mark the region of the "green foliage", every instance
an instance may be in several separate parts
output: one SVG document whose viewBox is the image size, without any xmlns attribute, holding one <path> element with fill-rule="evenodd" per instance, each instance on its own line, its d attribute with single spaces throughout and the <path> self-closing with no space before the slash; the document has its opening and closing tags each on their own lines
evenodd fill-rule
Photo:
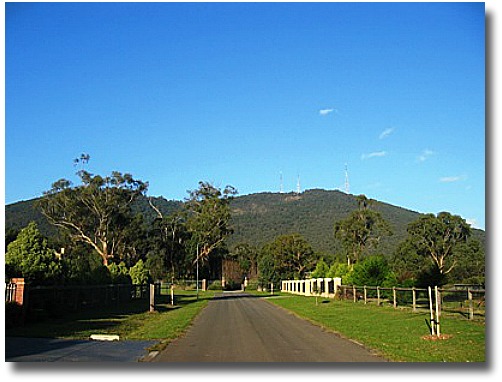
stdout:
<svg viewBox="0 0 502 382">
<path fill-rule="evenodd" d="M 252 269 L 256 269 L 257 264 L 258 252 L 257 248 L 247 243 L 239 243 L 230 251 L 229 256 L 233 260 L 237 261 L 240 267 L 245 273 L 249 273 Z"/>
<path fill-rule="evenodd" d="M 164 279 L 167 275 L 166 257 L 165 254 L 160 251 L 151 250 L 147 253 L 145 266 L 148 270 L 149 273 L 154 280 L 160 280 Z"/>
<path fill-rule="evenodd" d="M 129 271 L 126 266 L 124 262 L 120 262 L 119 264 L 113 263 L 112 263 L 107 266 L 110 273 L 112 283 L 115 284 L 127 284 L 131 283 L 131 279 L 129 275 Z"/>
<path fill-rule="evenodd" d="M 222 284 L 220 280 L 215 280 L 208 286 L 208 290 L 222 290 Z"/>
<path fill-rule="evenodd" d="M 199 188 L 190 192 L 190 196 L 185 205 L 187 217 L 186 224 L 187 229 L 197 244 L 197 256 L 201 262 L 208 262 L 211 254 L 224 246 L 224 241 L 233 231 L 229 224 L 231 214 L 229 203 L 231 199 L 238 192 L 231 186 L 226 186 L 223 191 L 207 182 L 199 182 Z"/>
<path fill-rule="evenodd" d="M 263 247 L 261 258 L 258 264 L 260 275 L 263 275 L 263 281 L 277 283 L 282 279 L 304 278 L 307 271 L 310 271 L 313 266 L 315 259 L 314 253 L 309 243 L 299 234 L 281 235 Z"/>
<path fill-rule="evenodd" d="M 368 248 L 376 248 L 382 235 L 390 236 L 392 233 L 390 226 L 378 211 L 370 209 L 370 205 L 374 203 L 363 195 L 357 197 L 359 206 L 357 210 L 351 212 L 347 218 L 335 223 L 334 229 L 335 237 L 340 241 L 343 248 L 349 259 L 356 262 L 366 253 Z"/>
<path fill-rule="evenodd" d="M 469 225 L 459 216 L 452 215 L 447 212 L 441 212 L 436 216 L 429 214 L 420 217 L 415 221 L 408 225 L 408 231 L 410 242 L 419 255 L 429 258 L 437 269 L 441 275 L 447 275 L 455 266 L 455 247 L 461 243 L 465 243 L 471 232 Z"/>
<path fill-rule="evenodd" d="M 364 260 L 353 265 L 353 270 L 350 275 L 350 284 L 364 286 L 362 285 L 373 286 L 378 286 L 391 287 L 396 285 L 397 281 L 395 276 L 390 267 L 386 258 L 381 255 L 374 255 L 364 259 Z"/>
<path fill-rule="evenodd" d="M 133 284 L 138 285 L 143 285 L 148 283 L 149 279 L 149 273 L 147 268 L 142 260 L 141 259 L 132 267 L 131 267 L 129 271 L 129 275 L 131 279 Z"/>
<path fill-rule="evenodd" d="M 448 276 L 450 280 L 466 284 L 485 284 L 485 253 L 478 239 L 470 238 L 467 242 L 463 243 L 457 244 L 454 250 L 454 255 L 457 260 L 456 265 Z"/>
<path fill-rule="evenodd" d="M 334 240 L 332 224 L 345 219 L 358 208 L 358 200 L 353 196 L 336 191 L 308 190 L 299 195 L 293 194 L 266 193 L 246 195 L 227 199 L 232 214 L 226 228 L 235 232 L 225 237 L 231 255 L 242 259 L 242 265 L 247 268 L 250 259 L 240 253 L 239 243 L 248 243 L 253 247 L 260 248 L 280 236 L 298 232 L 310 243 L 318 258 L 322 257 L 330 265 L 329 277 L 347 276 L 348 271 L 340 240 Z M 130 205 L 132 213 L 126 226 L 134 219 L 134 214 L 142 213 L 143 217 L 143 229 L 129 228 L 127 241 L 120 249 L 114 262 L 123 261 L 131 268 L 140 258 L 144 261 L 154 279 L 173 276 L 179 279 L 193 277 L 195 271 L 194 262 L 198 243 L 187 230 L 184 221 L 180 222 L 181 231 L 175 232 L 173 241 L 171 213 L 183 211 L 184 202 L 170 201 L 163 198 L 150 198 L 166 219 L 160 222 L 155 211 L 151 207 L 148 198 L 140 194 Z M 417 213 L 380 202 L 373 202 L 371 209 L 380 213 L 382 218 L 390 223 L 394 236 L 381 235 L 378 245 L 366 246 L 366 257 L 381 252 L 387 256 L 400 285 L 411 285 L 433 276 L 432 261 L 416 248 L 411 240 L 407 240 L 407 225 L 421 217 Z M 6 230 L 13 229 L 9 235 L 9 242 L 14 237 L 12 232 L 18 231 L 32 220 L 36 221 L 42 233 L 58 240 L 58 244 L 48 244 L 56 248 L 65 247 L 66 251 L 62 261 L 65 283 L 84 283 L 111 282 L 107 268 L 99 270 L 98 266 L 102 261 L 95 251 L 87 247 L 77 248 L 77 242 L 64 237 L 58 238 L 55 226 L 50 226 L 33 199 L 6 206 Z M 484 231 L 473 229 L 471 238 L 456 245 L 451 260 L 455 259 L 455 265 L 444 282 L 455 283 L 484 283 L 484 257 L 485 235 Z M 267 268 L 262 264 L 273 261 L 259 251 L 257 260 L 261 270 L 268 269 L 260 277 L 260 281 L 281 279 L 273 265 Z M 221 256 L 225 256 L 225 244 L 211 254 L 211 273 L 217 277 L 218 266 Z M 201 274 L 209 277 L 209 262 L 199 263 Z M 166 227 L 168 235 L 161 236 L 161 231 Z M 337 270 L 338 264 L 346 271 Z"/>
<path fill-rule="evenodd" d="M 281 277 L 281 270 L 277 265 L 275 260 L 273 254 L 265 250 L 264 250 L 258 259 L 259 281 L 260 285 L 267 285 L 271 283 L 278 284 L 281 279 L 289 279 L 285 277 Z"/>
<path fill-rule="evenodd" d="M 136 229 L 129 230 L 133 216 L 131 212 L 131 203 L 146 191 L 149 184 L 134 179 L 131 174 L 125 174 L 115 171 L 109 176 L 94 175 L 82 169 L 77 174 L 83 184 L 73 187 L 70 181 L 63 179 L 54 182 L 51 189 L 44 193 L 44 197 L 37 201 L 37 205 L 50 223 L 67 233 L 72 240 L 84 243 L 101 256 L 104 266 L 111 260 L 118 259 L 124 259 L 132 249 L 131 234 L 136 233 Z M 87 156 L 85 162 L 89 161 Z"/>
<path fill-rule="evenodd" d="M 329 269 L 328 276 L 326 277 L 337 278 L 342 278 L 342 282 L 344 282 L 344 284 L 347 277 L 350 273 L 351 273 L 353 268 L 346 263 L 345 263 L 336 262 L 331 265 Z"/>
<path fill-rule="evenodd" d="M 5 263 L 7 267 L 7 277 L 24 277 L 26 282 L 32 285 L 36 285 L 53 284 L 59 281 L 62 273 L 62 268 L 60 263 L 56 258 L 53 249 L 49 248 L 47 241 L 40 233 L 35 222 L 31 222 L 28 226 L 21 230 L 16 239 L 9 244 L 5 256 Z"/>
<path fill-rule="evenodd" d="M 311 278 L 325 278 L 330 276 L 328 276 L 330 269 L 330 268 L 323 259 L 322 259 L 318 261 L 314 270 L 311 274 Z"/>
</svg>

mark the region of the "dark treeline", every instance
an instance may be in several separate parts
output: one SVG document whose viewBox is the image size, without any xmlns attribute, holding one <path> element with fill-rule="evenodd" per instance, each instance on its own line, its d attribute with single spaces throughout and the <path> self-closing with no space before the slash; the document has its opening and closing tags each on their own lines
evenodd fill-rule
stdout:
<svg viewBox="0 0 502 382">
<path fill-rule="evenodd" d="M 410 230 L 414 223 L 428 216 L 377 201 L 361 202 L 361 198 L 336 191 L 310 190 L 300 194 L 263 193 L 234 197 L 235 193 L 229 189 L 219 190 L 213 187 L 212 192 L 218 192 L 221 200 L 227 191 L 228 225 L 221 241 L 211 236 L 210 228 L 190 220 L 186 213 L 189 202 L 170 201 L 161 197 L 153 198 L 139 192 L 128 213 L 123 233 L 128 242 L 111 258 L 105 270 L 102 259 L 89 244 L 72 238 L 72 233 L 58 228 L 41 213 L 40 199 L 21 202 L 6 206 L 6 245 L 15 241 L 21 229 L 34 222 L 26 235 L 36 235 L 46 263 L 46 277 L 32 270 L 28 271 L 40 283 L 98 283 L 132 281 L 131 268 L 136 282 L 142 280 L 194 278 L 196 258 L 199 256 L 200 276 L 213 279 L 220 278 L 222 259 L 232 259 L 240 264 L 244 276 L 252 268 L 257 269 L 261 283 L 277 282 L 282 278 L 344 276 L 344 282 L 351 280 L 363 281 L 409 285 L 457 283 L 484 283 L 484 231 L 472 229 L 452 245 L 452 253 L 448 255 L 441 269 L 428 252 L 411 237 Z M 363 214 L 366 222 L 381 219 L 382 225 L 379 232 L 372 232 L 364 244 L 347 242 L 351 226 L 357 225 Z M 201 182 L 187 199 L 193 201 L 200 197 L 208 183 Z M 429 217 L 423 224 L 436 224 L 437 216 Z M 206 240 L 219 241 L 213 248 L 202 243 Z M 8 275 L 20 273 L 7 265 Z M 354 251 L 354 247 L 362 247 L 360 253 Z M 207 230 L 204 235 L 196 229 Z M 55 252 L 62 260 L 54 259 Z M 218 223 L 207 220 L 209 225 Z M 369 276 L 361 276 L 361 271 Z"/>
</svg>

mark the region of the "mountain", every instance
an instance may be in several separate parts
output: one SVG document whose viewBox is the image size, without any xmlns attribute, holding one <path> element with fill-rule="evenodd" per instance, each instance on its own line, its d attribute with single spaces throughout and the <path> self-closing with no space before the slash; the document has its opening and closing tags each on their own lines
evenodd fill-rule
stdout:
<svg viewBox="0 0 502 382">
<path fill-rule="evenodd" d="M 304 236 L 318 253 L 333 253 L 337 252 L 333 231 L 334 223 L 344 218 L 357 207 L 356 196 L 337 191 L 330 191 L 319 189 L 311 189 L 300 194 L 292 193 L 259 193 L 235 197 L 231 202 L 233 234 L 229 240 L 230 249 L 235 244 L 246 242 L 259 247 L 272 240 L 279 235 L 298 232 Z M 374 200 L 373 208 L 380 212 L 392 227 L 393 235 L 382 239 L 378 251 L 390 255 L 399 243 L 405 238 L 407 225 L 419 217 L 420 213 Z M 56 231 L 34 205 L 35 199 L 6 205 L 6 232 L 10 229 L 18 230 L 24 227 L 31 221 L 36 221 L 42 233 L 48 236 L 54 235 Z M 168 200 L 158 197 L 152 202 L 166 215 L 181 208 L 183 203 L 179 201 Z M 156 215 L 149 205 L 147 197 L 143 197 L 134 205 L 134 210 L 143 214 L 147 222 L 152 222 Z M 485 231 L 474 229 L 472 234 L 485 246 Z"/>
<path fill-rule="evenodd" d="M 337 251 L 334 235 L 334 223 L 347 217 L 348 214 L 357 208 L 357 202 L 355 196 L 337 191 L 329 191 L 318 189 L 312 189 L 299 194 L 293 193 L 268 193 L 254 194 L 235 198 L 232 204 L 232 221 L 235 232 L 231 239 L 230 244 L 246 241 L 258 246 L 270 241 L 279 235 L 297 232 L 303 235 L 312 245 L 317 252 L 326 253 L 333 253 Z M 394 235 L 382 240 L 379 250 L 390 253 L 405 236 L 407 224 L 419 217 L 418 213 L 383 203 L 375 201 L 372 208 L 380 212 L 391 225 Z"/>
</svg>

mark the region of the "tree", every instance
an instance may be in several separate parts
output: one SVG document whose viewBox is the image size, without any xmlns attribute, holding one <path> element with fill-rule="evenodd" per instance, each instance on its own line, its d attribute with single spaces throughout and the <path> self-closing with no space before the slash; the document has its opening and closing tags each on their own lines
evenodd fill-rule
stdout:
<svg viewBox="0 0 502 382">
<path fill-rule="evenodd" d="M 47 239 L 42 236 L 37 227 L 36 223 L 30 222 L 28 226 L 21 230 L 16 239 L 8 245 L 7 251 L 5 255 L 5 261 L 7 268 L 7 277 L 24 277 L 27 282 L 33 285 L 47 284 L 56 282 L 59 278 L 62 270 L 61 265 L 56 258 L 54 250 L 50 248 L 47 243 Z"/>
<path fill-rule="evenodd" d="M 258 254 L 258 250 L 253 246 L 247 243 L 238 243 L 232 250 L 229 254 L 229 258 L 236 261 L 241 269 L 246 273 L 251 273 L 256 272 Z"/>
<path fill-rule="evenodd" d="M 107 266 L 110 274 L 112 283 L 115 284 L 129 284 L 131 283 L 131 279 L 129 275 L 129 271 L 126 266 L 124 262 L 122 262 L 118 263 L 120 264 L 112 263 Z"/>
<path fill-rule="evenodd" d="M 140 259 L 134 266 L 130 268 L 129 273 L 131 279 L 133 284 L 136 285 L 144 285 L 148 283 L 149 279 L 149 275 L 148 270 L 145 265 L 143 261 Z"/>
<path fill-rule="evenodd" d="M 176 277 L 181 275 L 180 269 L 183 265 L 186 255 L 186 248 L 189 237 L 186 226 L 186 213 L 179 211 L 175 212 L 168 216 L 164 216 L 160 210 L 154 204 L 152 198 L 149 198 L 149 204 L 156 213 L 157 217 L 153 224 L 153 230 L 156 241 L 156 251 L 151 253 L 147 262 L 147 267 L 152 270 L 155 267 L 154 273 L 151 273 L 154 279 L 158 279 L 161 274 L 167 274 L 166 270 L 170 268 L 171 282 L 173 284 Z M 158 267 L 165 267 L 162 270 Z"/>
<path fill-rule="evenodd" d="M 379 243 L 382 235 L 393 235 L 390 226 L 383 218 L 379 212 L 375 211 L 370 208 L 373 202 L 372 200 L 368 199 L 362 194 L 357 197 L 358 203 L 358 209 L 349 214 L 347 218 L 340 221 L 336 222 L 334 228 L 335 238 L 341 241 L 342 245 L 347 255 L 348 263 L 359 261 L 361 257 L 367 249 L 376 247 Z"/>
<path fill-rule="evenodd" d="M 313 278 L 323 278 L 328 277 L 328 275 L 330 268 L 323 259 L 322 259 L 317 262 L 316 267 L 312 273 L 311 276 Z"/>
<path fill-rule="evenodd" d="M 382 255 L 374 255 L 366 258 L 360 262 L 355 264 L 350 276 L 350 280 L 352 284 L 357 285 L 380 286 L 394 286 L 397 281 L 394 274 L 391 269 L 386 258 Z"/>
<path fill-rule="evenodd" d="M 306 272 L 311 269 L 315 261 L 315 257 L 314 252 L 310 244 L 300 234 L 296 234 L 283 235 L 279 236 L 273 241 L 265 245 L 263 249 L 263 257 L 271 259 L 274 268 L 274 272 L 262 268 L 259 272 L 275 273 L 279 279 L 283 279 L 304 278 Z M 270 266 L 271 262 L 269 260 L 260 262 L 263 265 Z"/>
<path fill-rule="evenodd" d="M 447 212 L 441 212 L 436 216 L 433 214 L 428 214 L 420 217 L 415 221 L 409 224 L 407 230 L 409 237 L 411 243 L 419 255 L 429 258 L 440 275 L 444 276 L 451 272 L 456 265 L 455 252 L 456 247 L 461 243 L 465 243 L 471 233 L 469 225 L 460 216 L 452 215 Z"/>
<path fill-rule="evenodd" d="M 449 277 L 459 283 L 474 284 L 485 284 L 485 253 L 479 240 L 472 237 L 466 242 L 458 244 L 455 248 L 454 255 L 457 260 L 457 263 L 455 267 L 449 275 Z"/>
<path fill-rule="evenodd" d="M 223 191 L 207 182 L 199 182 L 199 188 L 190 192 L 190 196 L 185 203 L 185 209 L 187 217 L 186 224 L 188 231 L 197 244 L 197 256 L 194 262 L 198 260 L 205 262 L 209 260 L 210 255 L 218 249 L 224 244 L 224 240 L 233 232 L 229 224 L 231 214 L 229 202 L 237 192 L 232 186 L 226 186 Z"/>
<path fill-rule="evenodd" d="M 80 170 L 77 174 L 81 181 L 81 185 L 72 187 L 71 182 L 65 179 L 61 179 L 54 183 L 51 189 L 45 193 L 38 203 L 39 207 L 50 223 L 65 231 L 73 240 L 85 243 L 94 249 L 101 258 L 104 265 L 108 265 L 110 259 L 123 257 L 128 248 L 128 242 L 129 236 L 123 233 L 132 220 L 131 205 L 138 197 L 146 192 L 148 184 L 133 178 L 131 174 L 125 174 L 115 171 L 109 176 L 94 175 L 84 170 Z M 83 158 L 88 162 L 88 157 Z"/>
</svg>

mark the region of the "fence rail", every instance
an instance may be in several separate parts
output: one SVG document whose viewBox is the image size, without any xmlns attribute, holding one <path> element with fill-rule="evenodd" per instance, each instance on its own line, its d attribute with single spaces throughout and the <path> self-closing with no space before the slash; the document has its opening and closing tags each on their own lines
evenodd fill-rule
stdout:
<svg viewBox="0 0 502 382">
<path fill-rule="evenodd" d="M 22 316 L 17 318 L 21 321 L 28 321 L 32 322 L 44 320 L 48 318 L 57 318 L 72 312 L 81 311 L 85 309 L 101 308 L 106 307 L 121 307 L 125 304 L 135 301 L 142 300 L 147 300 L 150 294 L 149 285 L 114 284 L 110 285 L 46 286 L 30 287 L 24 286 L 23 290 L 18 290 L 19 288 L 14 284 L 6 284 L 6 302 L 11 303 L 16 302 L 21 310 L 13 310 Z M 160 296 L 160 284 L 155 285 L 155 294 Z M 16 297 L 16 293 L 21 293 L 23 298 L 19 300 Z"/>
<path fill-rule="evenodd" d="M 7 285 L 6 283 L 5 294 L 5 301 L 6 303 L 10 302 L 14 302 L 16 298 L 16 284 L 12 283 L 8 283 Z"/>
</svg>

